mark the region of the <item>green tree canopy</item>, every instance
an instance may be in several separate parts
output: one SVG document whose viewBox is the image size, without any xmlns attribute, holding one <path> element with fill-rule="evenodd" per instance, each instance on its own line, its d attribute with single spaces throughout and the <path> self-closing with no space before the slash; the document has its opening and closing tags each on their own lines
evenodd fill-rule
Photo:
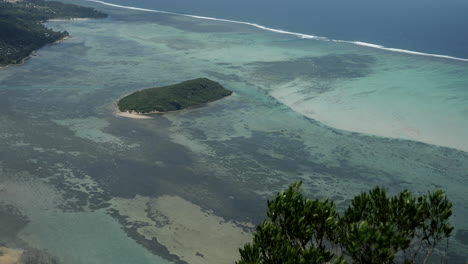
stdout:
<svg viewBox="0 0 468 264">
<path fill-rule="evenodd" d="M 103 18 L 108 15 L 90 8 L 84 7 L 52 1 L 34 0 L 25 0 L 12 3 L 0 0 L 0 66 L 19 63 L 26 58 L 35 50 L 39 49 L 45 45 L 59 40 L 70 35 L 67 31 L 60 32 L 49 29 L 41 23 L 49 19 L 66 18 Z"/>
<path fill-rule="evenodd" d="M 294 183 L 286 190 L 279 193 L 272 201 L 268 201 L 268 219 L 258 226 L 252 242 L 240 249 L 241 259 L 237 264 L 323 263 L 425 263 L 433 258 L 443 259 L 445 250 L 440 242 L 448 239 L 453 229 L 448 222 L 451 212 L 452 205 L 442 190 L 435 190 L 425 195 L 415 196 L 406 190 L 394 196 L 389 196 L 384 189 L 378 187 L 354 197 L 350 205 L 342 214 L 338 214 L 334 202 L 327 200 L 312 200 L 305 197 L 300 191 L 301 183 Z"/>
</svg>

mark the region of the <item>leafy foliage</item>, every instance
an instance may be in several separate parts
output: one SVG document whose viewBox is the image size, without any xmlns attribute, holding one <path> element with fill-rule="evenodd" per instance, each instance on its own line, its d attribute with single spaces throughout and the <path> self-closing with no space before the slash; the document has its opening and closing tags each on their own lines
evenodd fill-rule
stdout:
<svg viewBox="0 0 468 264">
<path fill-rule="evenodd" d="M 81 17 L 94 18 L 101 18 L 107 16 L 103 13 L 89 8 L 57 2 L 37 0 L 21 1 L 14 3 L 5 2 L 0 0 L 0 65 L 4 65 L 18 63 L 31 54 L 31 52 L 42 47 L 47 44 L 55 42 L 69 35 L 67 31 L 57 32 L 47 28 L 41 23 L 49 19 Z"/>
<path fill-rule="evenodd" d="M 226 89 L 218 83 L 205 78 L 199 78 L 164 87 L 144 89 L 131 94 L 119 100 L 118 105 L 120 111 L 126 111 L 142 113 L 174 111 L 202 104 L 220 99 L 231 94 L 232 92 Z"/>
<path fill-rule="evenodd" d="M 436 190 L 426 195 L 414 197 L 410 192 L 406 190 L 395 196 L 389 196 L 384 189 L 377 187 L 366 193 L 362 193 L 354 198 L 350 206 L 344 211 L 343 215 L 338 214 L 332 201 L 312 200 L 305 198 L 300 191 L 301 183 L 294 183 L 285 191 L 280 192 L 272 201 L 268 201 L 268 219 L 258 226 L 252 243 L 248 243 L 240 250 L 241 260 L 237 264 L 312 263 L 345 263 L 349 261 L 353 263 L 406 263 L 427 262 L 439 246 L 441 241 L 448 238 L 453 230 L 448 221 L 451 214 L 452 205 L 441 190 Z"/>
</svg>

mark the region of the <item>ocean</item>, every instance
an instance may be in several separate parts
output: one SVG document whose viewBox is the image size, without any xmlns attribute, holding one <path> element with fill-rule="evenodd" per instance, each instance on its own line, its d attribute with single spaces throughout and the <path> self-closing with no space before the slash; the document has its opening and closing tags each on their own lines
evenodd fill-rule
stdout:
<svg viewBox="0 0 468 264">
<path fill-rule="evenodd" d="M 109 14 L 107 19 L 47 22 L 49 27 L 70 32 L 72 39 L 42 48 L 24 64 L 0 70 L 0 223 L 7 228 L 0 230 L 2 246 L 22 249 L 31 247 L 46 251 L 68 264 L 112 263 L 117 264 L 175 263 L 228 264 L 238 259 L 238 248 L 251 239 L 250 232 L 265 219 L 266 201 L 295 181 L 303 180 L 303 191 L 310 198 L 331 198 L 343 211 L 355 195 L 379 185 L 394 193 L 407 189 L 418 195 L 436 188 L 443 188 L 454 205 L 451 221 L 455 228 L 450 244 L 450 263 L 465 263 L 468 258 L 466 183 L 468 179 L 468 63 L 463 48 L 456 48 L 465 36 L 455 37 L 465 18 L 458 15 L 466 4 L 454 1 L 437 8 L 438 2 L 427 2 L 420 11 L 416 2 L 407 3 L 403 13 L 395 13 L 398 2 L 382 3 L 381 10 L 372 2 L 344 2 L 339 8 L 331 2 L 279 2 L 263 5 L 259 2 L 233 3 L 211 2 L 116 1 L 100 2 L 66 0 L 71 3 L 95 7 Z M 150 119 L 132 119 L 115 116 L 116 100 L 139 89 L 161 86 L 205 76 L 219 82 L 234 92 L 232 96 L 196 109 L 154 116 Z M 431 38 L 430 29 L 404 22 L 410 19 L 438 24 L 451 45 L 422 40 Z M 444 10 L 446 19 L 434 20 L 434 15 Z M 371 24 L 379 34 L 358 25 Z"/>
<path fill-rule="evenodd" d="M 330 39 L 369 43 L 386 47 L 426 53 L 446 55 L 468 59 L 468 38 L 466 33 L 468 2 L 461 0 L 424 0 L 406 1 L 402 0 L 388 1 L 356 0 L 357 1 L 339 0 L 324 1 L 314 0 L 298 0 L 286 1 L 248 0 L 232 1 L 202 0 L 198 1 L 182 0 L 175 1 L 161 0 L 138 0 L 134 1 L 122 0 L 114 0 L 109 2 L 115 4 L 180 13 L 249 22 L 271 28 L 323 37 Z"/>
</svg>

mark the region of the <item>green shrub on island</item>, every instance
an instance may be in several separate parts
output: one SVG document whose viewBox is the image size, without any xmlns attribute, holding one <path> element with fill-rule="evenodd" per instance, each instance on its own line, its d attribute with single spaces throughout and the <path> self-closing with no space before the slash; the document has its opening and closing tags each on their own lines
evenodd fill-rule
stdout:
<svg viewBox="0 0 468 264">
<path fill-rule="evenodd" d="M 445 263 L 447 254 L 448 239 L 454 229 L 449 222 L 452 211 L 452 204 L 441 190 L 436 190 L 425 195 L 414 196 L 408 191 L 404 191 L 394 196 L 389 196 L 386 191 L 378 187 L 354 197 L 350 205 L 342 214 L 338 214 L 334 202 L 327 200 L 309 200 L 300 193 L 301 183 L 295 183 L 286 190 L 279 193 L 272 201 L 268 201 L 268 219 L 258 226 L 252 242 L 240 249 L 241 260 L 236 264 L 301 263 L 364 263 L 372 264 L 395 263 Z"/>
<path fill-rule="evenodd" d="M 55 42 L 69 35 L 66 31 L 60 32 L 49 29 L 41 23 L 49 19 L 89 18 L 102 18 L 108 15 L 90 8 L 84 7 L 59 2 L 38 0 L 25 0 L 12 3 L 0 0 L 0 65 L 4 65 L 20 63 L 34 51 L 42 47 L 47 44 Z"/>
<path fill-rule="evenodd" d="M 232 94 L 232 92 L 226 89 L 220 84 L 206 78 L 200 78 L 186 81 L 177 84 L 156 88 L 150 88 L 135 92 L 119 100 L 118 107 L 121 112 L 131 112 L 141 113 L 162 112 L 175 111 L 203 104 L 217 100 Z"/>
</svg>

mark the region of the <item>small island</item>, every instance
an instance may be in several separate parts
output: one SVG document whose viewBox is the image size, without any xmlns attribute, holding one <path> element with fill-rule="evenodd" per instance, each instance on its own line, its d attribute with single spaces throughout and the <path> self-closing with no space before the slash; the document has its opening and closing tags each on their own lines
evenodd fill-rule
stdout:
<svg viewBox="0 0 468 264">
<path fill-rule="evenodd" d="M 217 82 L 204 78 L 195 79 L 186 81 L 177 84 L 155 88 L 150 88 L 135 92 L 119 100 L 117 105 L 121 112 L 125 112 L 142 114 L 161 113 L 180 110 L 200 105 L 221 99 L 232 94 L 230 90 L 225 89 L 222 85 Z"/>
</svg>

